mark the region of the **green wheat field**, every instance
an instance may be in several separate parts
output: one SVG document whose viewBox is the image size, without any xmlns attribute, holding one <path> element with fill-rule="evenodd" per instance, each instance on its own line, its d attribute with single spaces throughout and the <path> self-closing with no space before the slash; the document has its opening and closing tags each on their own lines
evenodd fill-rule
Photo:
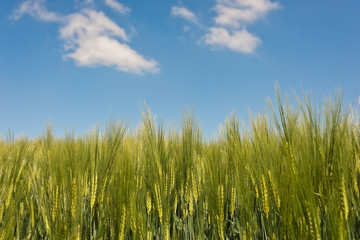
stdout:
<svg viewBox="0 0 360 240">
<path fill-rule="evenodd" d="M 308 94 L 299 95 L 289 94 L 289 100 L 282 99 L 277 89 L 274 105 L 269 99 L 267 111 L 251 117 L 247 124 L 242 124 L 235 114 L 230 115 L 214 137 L 206 139 L 201 135 L 201 128 L 191 110 L 183 114 L 181 130 L 158 122 L 147 107 L 143 107 L 141 123 L 133 130 L 125 121 L 110 121 L 104 130 L 96 129 L 80 136 L 69 133 L 64 137 L 54 137 L 50 126 L 43 135 L 34 139 L 9 137 L 0 141 L 0 239 L 234 239 L 360 239 L 360 196 L 359 191 L 360 169 L 360 137 L 359 106 L 344 105 L 340 91 L 316 104 Z"/>
</svg>

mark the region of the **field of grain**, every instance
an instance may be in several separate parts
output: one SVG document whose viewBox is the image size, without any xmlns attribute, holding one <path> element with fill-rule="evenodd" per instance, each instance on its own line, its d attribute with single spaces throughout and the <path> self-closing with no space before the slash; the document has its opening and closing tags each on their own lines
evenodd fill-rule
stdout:
<svg viewBox="0 0 360 240">
<path fill-rule="evenodd" d="M 50 128 L 42 136 L 34 139 L 20 138 L 0 141 L 0 239 L 233 239 L 360 239 L 360 198 L 359 191 L 360 169 L 360 132 L 358 107 L 350 107 L 342 103 L 340 92 L 317 106 L 306 96 L 299 98 L 292 96 L 299 103 L 290 105 L 277 94 L 277 103 L 273 105 L 269 102 L 268 113 L 251 117 L 248 126 L 242 125 L 235 115 L 231 115 L 220 129 L 217 138 L 206 139 L 202 137 L 199 125 L 192 113 L 183 114 L 181 130 L 165 126 L 156 120 L 148 109 L 144 109 L 142 123 L 134 130 L 129 130 L 124 122 L 111 121 L 103 132 L 98 129 L 78 137 L 68 133 L 64 138 L 54 137 Z"/>
</svg>

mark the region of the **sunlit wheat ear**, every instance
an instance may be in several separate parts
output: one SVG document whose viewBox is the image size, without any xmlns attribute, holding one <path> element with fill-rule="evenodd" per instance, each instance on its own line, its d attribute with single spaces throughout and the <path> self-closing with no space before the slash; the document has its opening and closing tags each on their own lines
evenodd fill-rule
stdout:
<svg viewBox="0 0 360 240">
<path fill-rule="evenodd" d="M 196 179 L 194 175 L 193 171 L 191 171 L 192 186 L 192 190 L 195 203 L 196 201 L 197 203 L 198 195 L 197 184 Z"/>
<path fill-rule="evenodd" d="M 170 192 L 174 189 L 175 185 L 175 160 L 176 159 L 172 158 L 170 160 Z"/>
<path fill-rule="evenodd" d="M 311 213 L 308 207 L 306 207 L 307 213 L 308 223 L 308 227 L 311 239 L 315 239 L 315 231 L 313 219 L 311 215 Z"/>
<path fill-rule="evenodd" d="M 358 183 L 356 175 L 356 172 L 351 172 L 351 174 L 353 185 L 354 191 L 357 198 L 359 199 L 360 195 L 359 190 Z"/>
<path fill-rule="evenodd" d="M 216 216 L 216 220 L 218 228 L 219 239 L 224 240 L 224 233 L 223 226 L 223 222 L 221 221 L 219 216 Z"/>
<path fill-rule="evenodd" d="M 87 180 L 88 175 L 89 174 L 85 173 L 82 178 L 81 181 L 81 185 L 84 187 L 80 190 L 82 190 L 82 195 L 87 195 L 89 189 L 87 188 L 89 188 L 88 179 Z"/>
<path fill-rule="evenodd" d="M 160 164 L 160 159 L 157 155 L 156 157 L 156 164 L 158 172 L 159 181 L 160 183 L 164 182 L 162 180 L 163 176 L 161 162 Z"/>
<path fill-rule="evenodd" d="M 271 172 L 268 169 L 268 174 L 269 178 L 270 188 L 272 196 L 272 200 L 273 200 L 278 210 L 280 209 L 280 197 L 277 191 L 277 189 L 274 182 Z"/>
<path fill-rule="evenodd" d="M 276 240 L 277 238 L 275 233 L 273 233 L 271 239 L 272 240 Z"/>
<path fill-rule="evenodd" d="M 217 194 L 218 200 L 218 207 L 219 219 L 221 226 L 222 224 L 223 223 L 225 219 L 224 210 L 224 189 L 223 185 L 219 185 L 218 188 Z"/>
<path fill-rule="evenodd" d="M 320 230 L 321 226 L 321 212 L 319 207 L 317 207 L 316 211 L 316 215 L 315 219 L 316 221 L 315 225 L 316 229 L 316 236 L 317 240 L 321 240 L 321 228 Z"/>
<path fill-rule="evenodd" d="M 47 217 L 45 213 L 43 216 L 43 217 L 45 225 L 46 231 L 49 233 L 51 233 L 51 229 L 48 218 Z"/>
<path fill-rule="evenodd" d="M 1 232 L 0 236 L 0 240 L 5 240 L 5 235 L 6 233 L 4 228 Z"/>
<path fill-rule="evenodd" d="M 189 204 L 190 198 L 190 191 L 191 193 L 190 184 L 190 170 L 188 169 L 186 177 L 185 189 L 184 198 L 187 204 L 188 202 Z"/>
<path fill-rule="evenodd" d="M 104 202 L 105 192 L 106 187 L 108 183 L 108 175 L 107 173 L 101 190 L 99 202 L 99 204 L 102 204 Z"/>
<path fill-rule="evenodd" d="M 124 240 L 125 238 L 125 229 L 126 213 L 126 208 L 124 204 L 122 208 L 122 213 L 120 225 L 120 229 L 119 240 Z"/>
<path fill-rule="evenodd" d="M 97 174 L 96 172 L 95 177 L 92 178 L 91 193 L 91 198 L 90 205 L 91 209 L 92 209 L 95 203 L 96 198 L 97 184 Z"/>
<path fill-rule="evenodd" d="M 137 227 L 139 239 L 144 239 L 144 233 L 145 235 L 144 230 L 145 232 L 143 221 L 142 222 L 143 215 L 139 212 L 138 214 Z"/>
<path fill-rule="evenodd" d="M 163 229 L 164 229 L 163 233 L 163 236 L 164 240 L 169 240 L 170 238 L 170 230 L 169 226 L 170 214 L 170 210 L 166 212 L 165 211 Z"/>
<path fill-rule="evenodd" d="M 156 183 L 154 187 L 155 191 L 156 207 L 158 212 L 158 216 L 161 223 L 162 223 L 162 218 L 163 214 L 162 209 L 162 204 L 161 199 L 159 186 Z"/>
<path fill-rule="evenodd" d="M 198 159 L 199 163 L 197 165 L 197 177 L 198 191 L 198 195 L 201 195 L 201 185 L 203 180 L 203 176 L 204 174 L 203 169 L 204 163 L 199 161 L 203 161 L 199 156 Z"/>
<path fill-rule="evenodd" d="M 28 192 L 28 194 L 25 198 L 25 204 L 26 210 L 27 212 L 31 212 L 30 209 L 31 208 L 30 205 L 29 197 L 30 199 L 30 195 Z M 1 214 L 0 217 L 1 219 Z"/>
<path fill-rule="evenodd" d="M 206 212 L 207 212 L 209 208 L 208 207 L 208 198 L 209 197 L 205 196 L 204 209 Z"/>
<path fill-rule="evenodd" d="M 230 215 L 232 219 L 234 214 L 235 208 L 236 194 L 236 190 L 233 186 L 231 189 L 230 210 Z"/>
<path fill-rule="evenodd" d="M 248 168 L 247 166 L 246 169 L 248 172 L 250 176 L 251 182 L 254 188 L 256 198 L 259 199 L 259 193 L 258 188 L 256 184 L 254 176 L 252 174 Z"/>
<path fill-rule="evenodd" d="M 241 234 L 243 240 L 247 240 L 248 239 L 247 234 L 245 229 L 243 228 L 242 232 L 242 236 Z"/>
<path fill-rule="evenodd" d="M 168 174 L 165 174 L 164 189 L 163 187 L 164 191 L 164 196 L 167 196 L 168 194 L 168 185 L 169 179 Z"/>
<path fill-rule="evenodd" d="M 354 154 L 354 161 L 355 171 L 358 175 L 360 172 L 360 162 L 359 155 L 355 149 Z"/>
<path fill-rule="evenodd" d="M 52 215 L 52 219 L 54 223 L 57 215 L 59 200 L 59 188 L 57 185 L 56 189 L 53 199 L 53 204 Z"/>
<path fill-rule="evenodd" d="M 348 219 L 349 209 L 346 190 L 345 179 L 343 175 L 342 178 L 340 189 L 341 208 L 343 215 L 346 221 Z"/>
<path fill-rule="evenodd" d="M 146 196 L 146 202 L 147 214 L 150 214 L 152 207 L 152 203 L 151 196 L 149 191 L 147 191 Z"/>
<path fill-rule="evenodd" d="M 194 212 L 194 202 L 192 190 L 190 190 L 189 197 L 189 201 L 188 205 L 189 215 L 192 216 Z"/>
<path fill-rule="evenodd" d="M 290 159 L 291 167 L 293 174 L 296 174 L 296 169 L 295 158 L 293 149 L 292 145 L 288 142 L 287 141 L 285 145 L 288 157 Z"/>
<path fill-rule="evenodd" d="M 145 239 L 153 239 L 153 234 L 151 230 L 150 229 L 147 233 L 147 238 Z"/>
<path fill-rule="evenodd" d="M 71 183 L 71 192 L 72 190 L 71 195 L 72 193 L 71 200 L 71 212 L 73 219 L 75 216 L 76 212 L 77 196 L 77 189 L 76 178 L 73 178 L 72 182 Z"/>
<path fill-rule="evenodd" d="M 0 224 L 2 222 L 4 211 L 4 203 L 3 205 L 2 201 L 0 201 Z"/>
<path fill-rule="evenodd" d="M 114 225 L 112 224 L 111 223 L 109 231 L 110 233 L 110 237 L 113 238 L 114 238 L 114 234 L 115 230 L 114 229 Z M 78 239 L 81 239 L 81 234 L 80 234 L 78 235 Z M 79 232 L 80 233 L 80 230 Z"/>
<path fill-rule="evenodd" d="M 12 180 L 8 191 L 7 197 L 5 203 L 5 208 L 7 209 L 9 207 L 12 196 L 14 189 L 14 184 Z"/>
<path fill-rule="evenodd" d="M 261 180 L 261 199 L 263 210 L 266 216 L 267 218 L 269 214 L 269 208 L 268 193 L 267 189 L 266 182 L 264 175 L 262 175 Z"/>
<path fill-rule="evenodd" d="M 180 195 L 183 200 L 184 197 L 184 185 L 182 180 L 181 182 L 180 191 Z"/>
<path fill-rule="evenodd" d="M 16 186 L 19 180 L 25 165 L 25 163 L 26 162 L 22 161 L 19 171 L 17 175 L 17 177 L 15 181 L 15 186 Z"/>
<path fill-rule="evenodd" d="M 35 218 L 34 205 L 33 200 L 31 200 L 30 207 L 31 221 L 32 227 L 36 226 L 35 225 Z"/>
</svg>

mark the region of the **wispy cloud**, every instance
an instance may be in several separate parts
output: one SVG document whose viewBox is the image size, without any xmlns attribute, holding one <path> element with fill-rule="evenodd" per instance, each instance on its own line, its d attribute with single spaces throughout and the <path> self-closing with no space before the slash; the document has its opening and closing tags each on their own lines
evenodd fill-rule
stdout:
<svg viewBox="0 0 360 240">
<path fill-rule="evenodd" d="M 76 6 L 81 8 L 82 7 L 93 7 L 95 3 L 94 4 L 94 0 L 75 0 L 75 4 Z"/>
<path fill-rule="evenodd" d="M 53 22 L 57 22 L 61 21 L 62 17 L 56 13 L 54 12 L 48 11 L 44 5 L 45 1 L 46 0 L 26 0 L 19 5 L 14 12 L 12 16 L 13 19 L 18 20 L 25 14 L 28 14 L 37 19 L 44 21 Z"/>
<path fill-rule="evenodd" d="M 253 53 L 261 42 L 259 38 L 253 34 L 249 33 L 246 28 L 249 24 L 253 23 L 266 15 L 269 11 L 279 9 L 281 5 L 277 2 L 271 2 L 271 0 L 217 0 L 217 3 L 214 8 L 217 14 L 214 19 L 215 25 L 208 29 L 208 33 L 204 36 L 203 41 L 206 44 L 215 47 L 226 47 L 231 50 L 246 53 Z"/>
<path fill-rule="evenodd" d="M 103 12 L 87 9 L 69 15 L 61 16 L 53 12 L 47 10 L 45 6 L 45 0 L 26 0 L 14 11 L 13 18 L 18 21 L 24 14 L 29 14 L 35 18 L 44 21 L 49 21 L 61 23 L 60 32 L 60 37 L 64 42 L 64 46 L 66 53 L 65 57 L 73 59 L 78 66 L 91 66 L 89 67 L 102 66 L 113 67 L 121 71 L 138 74 L 143 74 L 147 72 L 154 73 L 159 71 L 158 63 L 154 60 L 150 58 L 146 58 L 128 45 L 130 40 L 125 30 L 107 17 Z"/>
<path fill-rule="evenodd" d="M 261 18 L 265 16 L 269 11 L 279 9 L 280 5 L 278 2 L 272 2 L 269 0 L 219 0 L 215 7 L 215 11 L 218 13 L 214 20 L 217 25 L 236 27 L 246 26 L 247 24 L 252 23 Z"/>
<path fill-rule="evenodd" d="M 110 7 L 122 14 L 125 14 L 131 11 L 131 9 L 127 7 L 123 4 L 115 0 L 105 0 L 105 4 Z"/>
<path fill-rule="evenodd" d="M 191 11 L 185 7 L 181 6 L 173 6 L 171 9 L 171 15 L 175 17 L 179 17 L 184 19 L 190 22 L 192 22 L 196 24 L 198 24 L 198 20 L 196 15 Z"/>
</svg>

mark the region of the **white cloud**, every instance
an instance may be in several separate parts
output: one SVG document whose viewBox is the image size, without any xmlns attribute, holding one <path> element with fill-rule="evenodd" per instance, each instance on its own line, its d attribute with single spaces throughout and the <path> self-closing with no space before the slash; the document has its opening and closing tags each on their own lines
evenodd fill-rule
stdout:
<svg viewBox="0 0 360 240">
<path fill-rule="evenodd" d="M 230 32 L 230 31 L 224 28 L 220 27 L 211 27 L 208 32 L 204 37 L 204 43 L 211 46 L 216 47 L 225 47 L 237 52 L 250 53 L 254 52 L 257 47 L 261 42 L 259 38 L 254 35 L 250 33 L 245 29 Z"/>
<path fill-rule="evenodd" d="M 76 13 L 69 16 L 66 25 L 60 29 L 61 38 L 65 40 L 65 45 L 68 52 L 66 56 L 75 60 L 76 63 L 80 66 L 105 66 L 114 67 L 119 70 L 138 74 L 142 74 L 146 72 L 150 72 L 154 73 L 159 71 L 158 64 L 154 59 L 147 59 L 131 48 L 126 43 L 121 43 L 118 39 L 125 41 L 129 40 L 124 30 L 115 23 L 106 17 L 103 13 L 92 10 L 87 10 L 81 13 Z"/>
<path fill-rule="evenodd" d="M 182 6 L 173 6 L 171 9 L 171 15 L 175 17 L 179 17 L 191 22 L 198 24 L 198 20 L 195 14 L 188 9 Z"/>
<path fill-rule="evenodd" d="M 29 14 L 33 17 L 43 21 L 53 22 L 57 22 L 61 21 L 61 16 L 53 12 L 48 11 L 44 5 L 45 4 L 45 0 L 27 0 L 23 2 L 22 2 L 19 7 L 15 10 L 12 16 L 13 19 L 18 20 L 25 14 Z"/>
<path fill-rule="evenodd" d="M 88 9 L 65 16 L 61 16 L 55 13 L 48 11 L 45 6 L 45 0 L 26 0 L 14 11 L 13 18 L 16 20 L 20 19 L 24 14 L 28 14 L 35 18 L 44 21 L 51 21 L 61 23 L 60 32 L 60 37 L 64 42 L 64 46 L 66 53 L 66 57 L 72 59 L 80 66 L 102 66 L 113 67 L 121 71 L 139 74 L 147 72 L 155 73 L 159 71 L 158 63 L 152 59 L 146 58 L 133 49 L 127 44 L 130 40 L 124 29 L 108 18 L 104 13 Z"/>
<path fill-rule="evenodd" d="M 239 27 L 249 23 L 253 23 L 260 18 L 265 16 L 269 11 L 279 9 L 280 5 L 278 2 L 272 2 L 269 0 L 218 0 L 214 10 L 218 13 L 214 20 L 217 25 L 227 26 L 234 27 Z"/>
<path fill-rule="evenodd" d="M 125 6 L 121 3 L 116 1 L 117 0 L 105 0 L 105 4 L 109 6 L 120 13 L 123 14 L 127 13 L 131 11 L 131 9 Z"/>
<path fill-rule="evenodd" d="M 114 22 L 109 19 L 104 13 L 93 10 L 83 10 L 85 11 L 72 14 L 67 16 L 66 25 L 60 29 L 60 34 L 62 38 L 66 40 L 71 39 L 75 40 L 85 38 L 93 38 L 97 36 L 106 35 L 110 37 L 119 37 L 127 42 L 129 40 L 124 29 L 120 27 Z"/>
<path fill-rule="evenodd" d="M 253 34 L 249 33 L 246 29 L 247 25 L 253 23 L 266 15 L 269 11 L 279 9 L 281 5 L 277 2 L 271 2 L 271 0 L 217 0 L 217 3 L 214 8 L 217 14 L 214 19 L 215 25 L 209 28 L 208 33 L 203 38 L 204 43 L 213 47 L 224 47 L 234 51 L 246 53 L 253 53 L 262 41 L 259 38 Z"/>
</svg>

